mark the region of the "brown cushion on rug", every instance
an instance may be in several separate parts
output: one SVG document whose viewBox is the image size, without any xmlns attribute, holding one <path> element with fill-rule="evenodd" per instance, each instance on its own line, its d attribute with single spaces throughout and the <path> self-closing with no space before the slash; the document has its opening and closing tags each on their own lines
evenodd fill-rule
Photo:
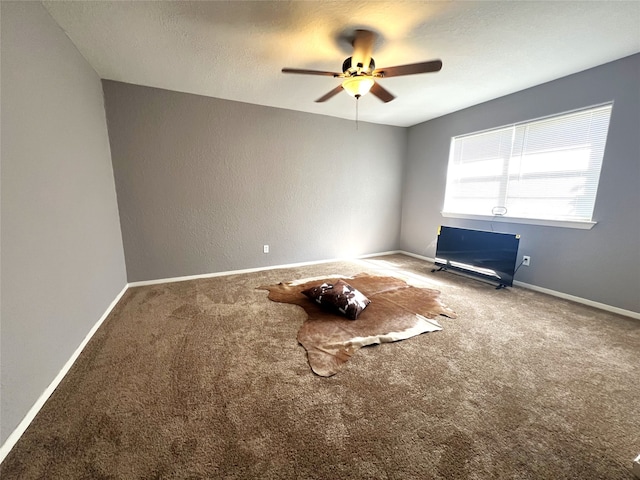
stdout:
<svg viewBox="0 0 640 480">
<path fill-rule="evenodd" d="M 300 292 L 312 300 L 332 311 L 339 313 L 351 320 L 356 320 L 362 311 L 369 305 L 370 301 L 365 295 L 347 283 L 342 280 L 337 280 L 334 284 L 323 283 Z"/>
</svg>

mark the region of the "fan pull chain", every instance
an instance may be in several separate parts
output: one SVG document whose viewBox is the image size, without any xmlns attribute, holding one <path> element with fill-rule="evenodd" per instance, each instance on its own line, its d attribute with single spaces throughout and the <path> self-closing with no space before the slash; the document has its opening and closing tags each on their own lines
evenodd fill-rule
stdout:
<svg viewBox="0 0 640 480">
<path fill-rule="evenodd" d="M 360 95 L 358 95 L 354 98 L 356 98 L 356 130 L 358 130 L 358 120 L 359 122 L 358 108 Z"/>
</svg>

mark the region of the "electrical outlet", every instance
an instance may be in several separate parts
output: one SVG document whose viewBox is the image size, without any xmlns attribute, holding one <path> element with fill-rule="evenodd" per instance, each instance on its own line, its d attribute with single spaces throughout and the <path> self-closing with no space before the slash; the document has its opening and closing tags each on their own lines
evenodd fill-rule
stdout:
<svg viewBox="0 0 640 480">
<path fill-rule="evenodd" d="M 523 260 L 522 264 L 525 266 L 530 266 L 531 257 L 529 256 L 523 256 Z"/>
<path fill-rule="evenodd" d="M 263 245 L 263 253 L 268 254 L 269 252 L 269 245 Z"/>
</svg>

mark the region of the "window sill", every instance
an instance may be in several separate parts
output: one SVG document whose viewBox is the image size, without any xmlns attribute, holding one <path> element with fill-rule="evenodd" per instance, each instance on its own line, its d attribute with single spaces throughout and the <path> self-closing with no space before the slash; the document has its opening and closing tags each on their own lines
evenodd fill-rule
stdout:
<svg viewBox="0 0 640 480">
<path fill-rule="evenodd" d="M 452 213 L 448 212 L 441 212 L 441 216 L 448 218 L 455 218 L 496 222 L 523 224 L 569 228 L 588 230 L 593 228 L 598 222 L 549 220 L 521 218 L 514 217 L 482 215 Z"/>
</svg>

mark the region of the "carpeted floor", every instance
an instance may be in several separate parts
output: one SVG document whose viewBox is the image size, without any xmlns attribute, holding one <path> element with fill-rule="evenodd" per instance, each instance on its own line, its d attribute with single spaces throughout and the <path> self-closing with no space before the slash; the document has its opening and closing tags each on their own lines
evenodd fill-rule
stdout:
<svg viewBox="0 0 640 480">
<path fill-rule="evenodd" d="M 129 289 L 1 466 L 1 479 L 135 479 L 208 479 L 632 479 L 631 463 L 640 451 L 640 322 L 516 287 L 497 291 L 491 285 L 445 272 L 430 273 L 431 264 L 399 254 L 361 261 L 341 262 Z M 305 315 L 301 307 L 272 302 L 258 286 L 307 277 L 361 272 L 397 276 L 414 284 L 440 290 L 442 301 L 458 313 L 458 319 L 439 318 L 443 331 L 425 334 L 400 342 L 364 348 L 335 377 L 321 378 L 310 372 L 305 351 L 295 340 Z"/>
</svg>

